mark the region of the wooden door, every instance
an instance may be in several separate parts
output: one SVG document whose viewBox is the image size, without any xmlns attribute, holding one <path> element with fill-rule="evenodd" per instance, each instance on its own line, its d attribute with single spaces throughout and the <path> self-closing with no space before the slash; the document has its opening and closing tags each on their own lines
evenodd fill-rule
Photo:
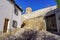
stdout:
<svg viewBox="0 0 60 40">
<path fill-rule="evenodd" d="M 3 33 L 7 32 L 8 23 L 9 19 L 6 18 L 4 24 Z"/>
<path fill-rule="evenodd" d="M 57 26 L 56 22 L 56 18 L 55 14 L 53 14 L 51 15 L 46 17 L 46 21 L 47 31 L 53 32 L 57 32 L 57 28 L 56 24 Z"/>
</svg>

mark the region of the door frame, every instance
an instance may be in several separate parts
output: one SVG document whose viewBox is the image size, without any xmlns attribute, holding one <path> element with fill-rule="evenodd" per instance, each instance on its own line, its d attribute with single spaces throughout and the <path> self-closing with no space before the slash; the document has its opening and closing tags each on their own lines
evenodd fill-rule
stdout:
<svg viewBox="0 0 60 40">
<path fill-rule="evenodd" d="M 6 33 L 8 28 L 8 24 L 9 20 L 8 18 L 5 18 L 4 21 L 3 33 Z"/>
<path fill-rule="evenodd" d="M 56 20 L 56 15 L 54 14 L 50 14 L 52 15 L 45 16 L 46 26 L 46 30 L 48 31 L 47 27 L 48 29 L 47 22 L 47 20 L 46 22 L 47 18 L 54 16 L 55 18 L 55 22 Z M 56 29 L 57 31 L 55 32 L 58 32 L 57 25 L 57 21 L 56 24 Z"/>
</svg>

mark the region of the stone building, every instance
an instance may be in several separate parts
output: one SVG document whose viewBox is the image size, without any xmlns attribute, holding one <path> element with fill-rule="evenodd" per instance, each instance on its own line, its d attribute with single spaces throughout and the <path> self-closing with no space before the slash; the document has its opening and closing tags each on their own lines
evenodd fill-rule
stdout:
<svg viewBox="0 0 60 40">
<path fill-rule="evenodd" d="M 47 13 L 45 17 L 46 19 L 46 23 L 47 31 L 49 31 L 55 33 L 60 33 L 60 8 L 55 8 L 57 9 L 52 10 Z"/>
<path fill-rule="evenodd" d="M 52 7 L 45 8 L 32 12 L 31 13 L 22 15 L 23 19 L 23 21 L 25 24 L 24 28 L 32 29 L 39 30 L 47 30 L 46 27 L 47 29 L 46 25 L 47 27 L 46 23 L 47 24 L 45 19 L 44 19 L 47 13 L 52 10 L 56 9 L 56 6 L 52 6 Z"/>
<path fill-rule="evenodd" d="M 34 25 L 35 27 L 34 28 L 38 26 L 38 29 L 39 29 L 39 27 L 42 27 L 42 25 L 40 24 L 39 23 L 41 23 L 41 21 L 39 21 L 38 23 L 36 22 L 36 24 L 35 24 L 35 21 L 39 20 L 40 16 L 42 16 L 42 19 L 45 21 L 46 29 L 48 31 L 53 33 L 60 33 L 60 25 L 59 24 L 60 24 L 60 21 L 59 20 L 60 20 L 60 7 L 59 6 L 60 6 L 60 4 L 59 3 L 60 1 L 59 0 L 57 0 L 57 3 L 58 5 L 57 6 L 51 6 L 51 7 L 43 8 L 45 8 L 32 12 L 28 14 L 21 15 L 23 16 L 23 19 L 25 21 L 25 23 L 30 26 L 30 25 Z M 40 26 L 38 26 L 39 24 Z M 33 28 L 31 27 L 31 28 Z M 38 17 L 39 17 L 39 18 Z M 40 19 L 41 20 L 41 19 Z M 29 22 L 28 22 L 29 21 Z M 33 24 L 32 24 L 33 23 Z M 44 23 L 43 23 L 44 24 Z M 35 25 L 34 24 L 35 24 Z M 38 25 L 37 24 L 38 24 Z M 36 26 L 37 25 L 37 26 Z M 44 26 L 45 27 L 45 26 Z M 37 29 L 37 28 L 36 29 Z"/>
<path fill-rule="evenodd" d="M 46 23 L 47 31 L 49 31 L 53 33 L 60 33 L 60 0 L 56 0 L 57 4 L 57 8 L 53 10 L 49 9 L 52 10 L 45 14 L 47 15 L 45 15 L 46 21 L 45 19 Z"/>
</svg>

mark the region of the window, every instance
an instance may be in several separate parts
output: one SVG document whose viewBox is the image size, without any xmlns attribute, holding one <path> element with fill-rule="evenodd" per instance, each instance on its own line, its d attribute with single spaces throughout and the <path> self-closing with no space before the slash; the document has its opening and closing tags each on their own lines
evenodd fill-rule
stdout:
<svg viewBox="0 0 60 40">
<path fill-rule="evenodd" d="M 11 3 L 15 2 L 12 0 L 6 0 L 9 1 Z"/>
<path fill-rule="evenodd" d="M 13 21 L 13 25 L 11 25 L 15 28 L 17 28 L 17 21 Z"/>
<path fill-rule="evenodd" d="M 15 15 L 19 16 L 18 15 L 18 11 L 16 6 L 15 5 L 14 10 Z"/>
</svg>

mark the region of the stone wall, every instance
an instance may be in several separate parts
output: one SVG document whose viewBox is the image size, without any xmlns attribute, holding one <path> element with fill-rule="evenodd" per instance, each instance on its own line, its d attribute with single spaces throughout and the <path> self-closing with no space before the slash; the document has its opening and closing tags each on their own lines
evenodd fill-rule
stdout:
<svg viewBox="0 0 60 40">
<path fill-rule="evenodd" d="M 24 22 L 24 27 L 23 28 L 36 30 L 46 30 L 46 25 L 44 24 L 46 24 L 43 16 L 38 16 L 38 17 L 25 20 L 24 20 L 23 24 Z"/>
</svg>

